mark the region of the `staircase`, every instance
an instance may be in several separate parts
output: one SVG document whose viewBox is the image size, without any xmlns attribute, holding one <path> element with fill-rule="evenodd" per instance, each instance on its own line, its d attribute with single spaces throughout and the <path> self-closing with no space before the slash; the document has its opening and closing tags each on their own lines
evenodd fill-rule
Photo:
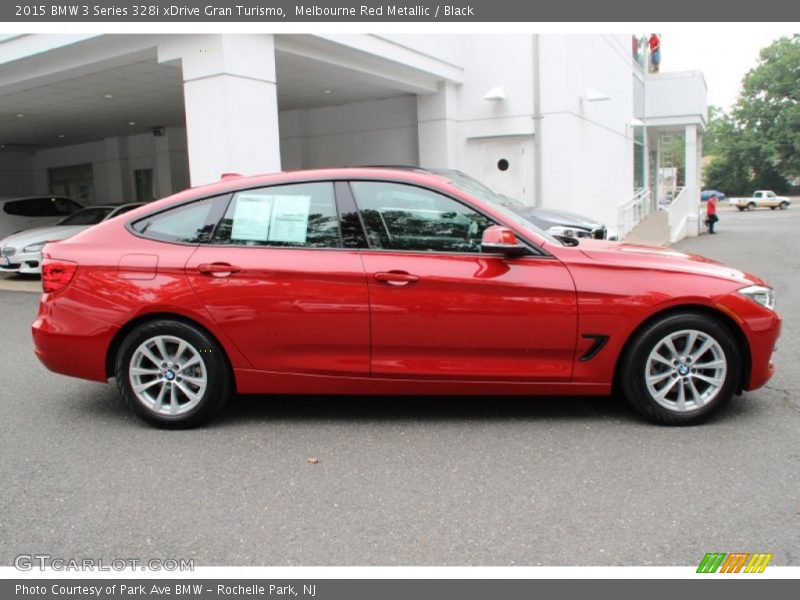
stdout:
<svg viewBox="0 0 800 600">
<path fill-rule="evenodd" d="M 668 219 L 668 213 L 665 211 L 655 210 L 648 215 L 637 224 L 634 227 L 624 238 L 623 242 L 659 246 L 665 246 L 669 244 L 670 240 L 670 227 Z"/>
</svg>

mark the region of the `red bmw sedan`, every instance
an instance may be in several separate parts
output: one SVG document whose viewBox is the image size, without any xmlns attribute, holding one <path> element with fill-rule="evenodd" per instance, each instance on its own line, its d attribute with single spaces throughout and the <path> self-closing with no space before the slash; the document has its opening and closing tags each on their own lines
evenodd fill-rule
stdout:
<svg viewBox="0 0 800 600">
<path fill-rule="evenodd" d="M 540 395 L 621 394 L 649 420 L 672 425 L 694 424 L 706 418 L 735 393 L 760 388 L 774 373 L 771 358 L 780 329 L 773 290 L 757 277 L 707 259 L 672 250 L 587 239 L 553 238 L 510 210 L 490 190 L 448 174 L 386 168 L 348 168 L 229 178 L 213 185 L 186 190 L 44 248 L 43 292 L 32 332 L 38 358 L 53 371 L 98 382 L 115 376 L 119 391 L 136 414 L 153 425 L 171 428 L 196 426 L 210 419 L 232 394 L 357 394 Z"/>
</svg>

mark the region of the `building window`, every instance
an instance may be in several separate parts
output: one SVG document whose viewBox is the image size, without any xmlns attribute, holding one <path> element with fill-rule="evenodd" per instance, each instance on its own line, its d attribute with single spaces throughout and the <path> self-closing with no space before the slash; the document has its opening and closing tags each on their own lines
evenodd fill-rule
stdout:
<svg viewBox="0 0 800 600">
<path fill-rule="evenodd" d="M 95 204 L 93 176 L 93 168 L 91 163 L 53 168 L 48 170 L 50 194 L 69 197 L 84 206 Z"/>
<path fill-rule="evenodd" d="M 151 202 L 155 197 L 153 174 L 153 169 L 139 169 L 134 171 L 136 198 L 136 202 Z"/>
<path fill-rule="evenodd" d="M 637 190 L 644 188 L 646 186 L 645 175 L 645 165 L 646 163 L 644 137 L 644 127 L 636 125 L 633 129 L 634 177 L 634 188 Z"/>
</svg>

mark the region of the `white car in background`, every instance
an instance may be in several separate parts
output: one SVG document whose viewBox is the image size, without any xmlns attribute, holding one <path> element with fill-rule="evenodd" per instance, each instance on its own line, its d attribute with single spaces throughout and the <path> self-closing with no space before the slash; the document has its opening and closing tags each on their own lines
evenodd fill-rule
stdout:
<svg viewBox="0 0 800 600">
<path fill-rule="evenodd" d="M 39 227 L 20 232 L 0 240 L 0 273 L 41 274 L 42 249 L 46 243 L 65 239 L 98 223 L 112 218 L 143 205 L 143 203 L 130 203 L 121 205 L 101 205 L 84 208 L 63 219 L 54 225 L 46 227 Z"/>
<path fill-rule="evenodd" d="M 7 198 L 0 198 L 0 239 L 20 231 L 40 226 L 52 225 L 81 209 L 81 205 L 68 197 L 47 195 L 49 196 L 38 196 Z"/>
<path fill-rule="evenodd" d="M 784 196 L 779 196 L 770 190 L 758 190 L 750 197 L 729 198 L 729 205 L 734 206 L 740 211 L 751 211 L 757 208 L 767 207 L 773 210 L 777 208 L 781 210 L 786 210 L 791 204 L 791 198 Z"/>
</svg>

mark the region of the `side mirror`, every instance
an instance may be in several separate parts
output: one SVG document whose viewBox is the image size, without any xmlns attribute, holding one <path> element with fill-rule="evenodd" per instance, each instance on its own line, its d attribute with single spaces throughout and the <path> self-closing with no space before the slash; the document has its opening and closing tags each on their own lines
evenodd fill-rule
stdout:
<svg viewBox="0 0 800 600">
<path fill-rule="evenodd" d="M 525 245 L 520 244 L 514 232 L 510 228 L 494 225 L 484 230 L 482 237 L 481 250 L 485 253 L 501 254 L 507 256 L 518 256 L 526 254 L 528 251 Z"/>
</svg>

